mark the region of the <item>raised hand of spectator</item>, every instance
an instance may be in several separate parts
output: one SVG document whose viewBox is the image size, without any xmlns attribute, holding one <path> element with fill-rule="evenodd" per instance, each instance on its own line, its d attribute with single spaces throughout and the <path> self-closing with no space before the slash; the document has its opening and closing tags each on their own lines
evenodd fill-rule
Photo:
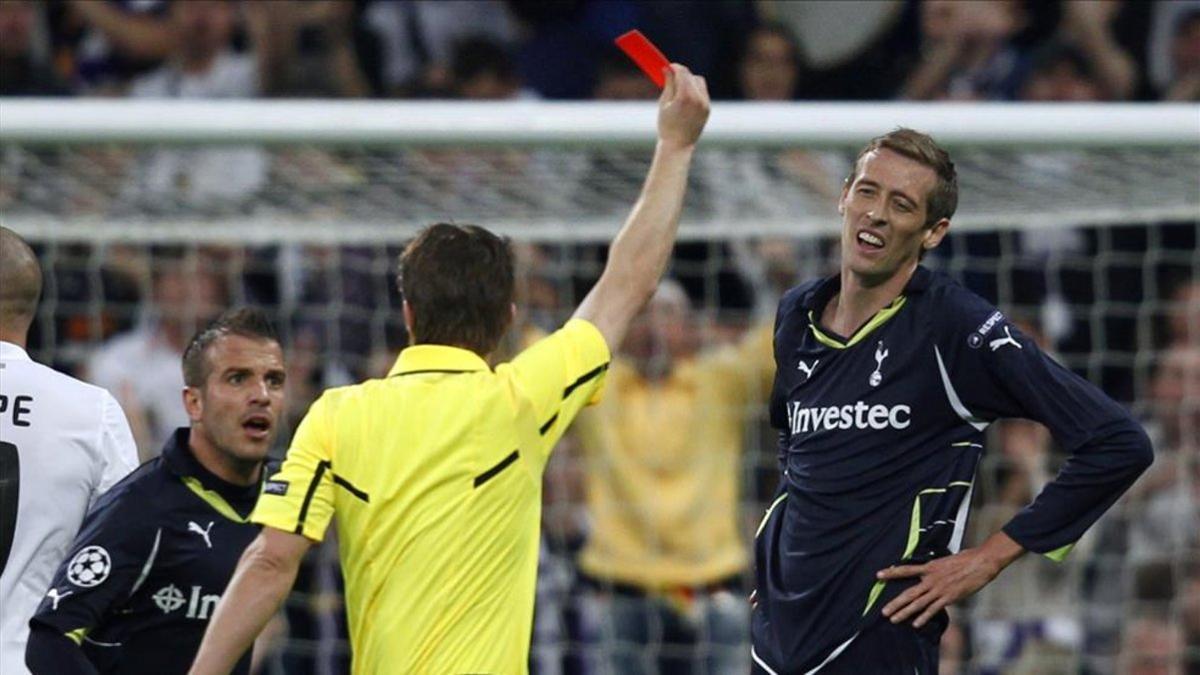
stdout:
<svg viewBox="0 0 1200 675">
<path fill-rule="evenodd" d="M 957 39 L 973 42 L 984 42 L 993 44 L 1006 41 L 1019 29 L 1013 12 L 1002 2 L 961 2 L 955 4 L 956 10 L 953 23 L 953 33 Z"/>
<path fill-rule="evenodd" d="M 354 2 L 347 0 L 316 0 L 303 3 L 299 9 L 303 10 L 304 23 L 319 28 L 332 35 L 349 37 L 352 33 L 355 8 Z"/>
<path fill-rule="evenodd" d="M 1073 0 L 1063 4 L 1063 15 L 1061 29 L 1063 39 L 1081 50 L 1092 67 L 1098 82 L 1107 98 L 1113 100 L 1127 99 L 1133 92 L 1137 75 L 1133 60 L 1117 43 L 1113 36 L 1112 25 L 1120 9 L 1120 3 L 1110 0 Z"/>
<path fill-rule="evenodd" d="M 132 58 L 152 60 L 166 58 L 174 46 L 174 33 L 167 19 L 125 10 L 115 3 L 104 0 L 71 0 L 69 6 L 71 11 L 80 17 L 89 25 L 104 35 L 118 51 Z"/>
<path fill-rule="evenodd" d="M 1068 32 L 1097 29 L 1108 30 L 1120 7 L 1120 3 L 1110 0 L 1095 0 L 1079 1 L 1064 2 L 1063 9 L 1063 19 L 1064 29 Z"/>
</svg>

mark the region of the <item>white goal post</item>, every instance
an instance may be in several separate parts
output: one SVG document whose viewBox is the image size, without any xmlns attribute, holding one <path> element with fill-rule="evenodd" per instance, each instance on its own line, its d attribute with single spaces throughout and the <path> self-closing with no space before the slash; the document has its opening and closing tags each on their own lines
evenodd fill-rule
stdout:
<svg viewBox="0 0 1200 675">
<path fill-rule="evenodd" d="M 450 219 L 479 222 L 521 239 L 605 240 L 615 232 L 637 189 L 656 130 L 653 103 L 294 101 L 5 100 L 0 102 L 0 179 L 8 183 L 0 214 L 36 238 L 103 237 L 186 241 L 248 238 L 252 241 L 374 242 L 402 240 L 428 221 Z M 759 236 L 823 236 L 835 225 L 832 199 L 851 157 L 869 138 L 902 125 L 928 132 L 950 149 L 960 169 L 962 196 L 956 229 L 1021 229 L 1195 219 L 1200 213 L 1200 106 L 1192 104 L 967 104 L 847 103 L 761 104 L 717 101 L 697 158 L 691 199 L 681 235 L 684 240 L 734 239 Z M 65 213 L 22 197 L 22 180 L 37 181 L 46 158 L 79 148 L 117 148 L 146 157 L 165 147 L 188 153 L 231 146 L 256 147 L 268 157 L 261 180 L 218 210 L 150 191 L 131 198 L 134 167 L 128 160 L 115 163 L 131 176 L 92 175 L 82 166 L 64 184 L 105 202 L 100 208 Z M 336 210 L 268 198 L 320 180 L 280 168 L 294 147 L 335 152 L 340 184 L 318 186 L 344 205 Z M 127 206 L 131 201 L 163 201 L 148 220 Z M 411 191 L 398 183 L 405 179 L 419 186 Z"/>
</svg>

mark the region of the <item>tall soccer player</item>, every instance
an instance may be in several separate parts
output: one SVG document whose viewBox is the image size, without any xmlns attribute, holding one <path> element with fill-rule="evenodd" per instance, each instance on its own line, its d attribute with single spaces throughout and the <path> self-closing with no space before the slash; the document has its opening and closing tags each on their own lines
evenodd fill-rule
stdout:
<svg viewBox="0 0 1200 675">
<path fill-rule="evenodd" d="M 181 398 L 191 426 L 176 429 L 157 458 L 147 462 L 107 492 L 91 512 L 32 620 L 25 661 L 34 675 L 140 674 L 151 675 L 186 672 L 198 648 L 205 629 L 241 555 L 260 528 L 247 520 L 263 486 L 265 461 L 283 412 L 285 375 L 282 351 L 273 327 L 261 311 L 245 308 L 227 311 L 193 337 L 181 358 L 185 385 Z M 249 673 L 249 655 L 229 667 L 238 674 Z"/>
<path fill-rule="evenodd" d="M 927 135 L 901 128 L 871 141 L 858 157 L 840 197 L 842 260 L 840 274 L 792 289 L 780 300 L 775 329 L 776 378 L 770 406 L 771 422 L 780 432 L 781 487 L 757 532 L 752 655 L 758 673 L 936 674 L 940 635 L 948 622 L 943 608 L 976 592 L 1027 550 L 1059 560 L 1152 461 L 1151 445 L 1138 424 L 1104 393 L 1050 359 L 997 310 L 947 277 L 919 265 L 922 255 L 942 242 L 957 204 L 957 174 L 948 154 Z M 960 550 L 986 426 L 1003 417 L 1029 418 L 1045 424 L 1071 458 L 1035 501 L 977 547 Z"/>
<path fill-rule="evenodd" d="M 0 674 L 13 675 L 25 672 L 24 657 L 29 621 L 50 584 L 53 575 L 76 534 L 91 503 L 137 466 L 137 448 L 124 414 L 109 391 L 81 382 L 31 360 L 25 350 L 28 330 L 34 318 L 42 286 L 42 270 L 32 249 L 13 231 L 0 226 L 0 570 Z"/>
<path fill-rule="evenodd" d="M 605 272 L 564 327 L 493 370 L 486 361 L 506 330 L 513 315 L 513 258 L 508 242 L 479 227 L 440 224 L 425 229 L 400 256 L 400 284 L 411 345 L 403 350 L 388 377 L 326 392 L 309 410 L 294 438 L 281 472 L 271 477 L 252 519 L 264 525 L 262 535 L 248 549 L 207 633 L 192 672 L 226 673 L 290 591 L 302 554 L 336 521 L 346 594 L 354 673 L 518 673 L 528 669 L 540 527 L 542 474 L 552 448 L 582 407 L 600 398 L 612 346 L 619 345 L 631 320 L 654 292 L 673 245 L 693 151 L 709 113 L 705 81 L 674 64 L 659 104 L 657 148 L 641 196 L 612 245 Z"/>
</svg>

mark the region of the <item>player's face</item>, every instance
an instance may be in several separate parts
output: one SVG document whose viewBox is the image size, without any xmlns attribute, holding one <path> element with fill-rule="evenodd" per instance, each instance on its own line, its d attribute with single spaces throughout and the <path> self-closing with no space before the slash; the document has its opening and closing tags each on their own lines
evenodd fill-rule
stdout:
<svg viewBox="0 0 1200 675">
<path fill-rule="evenodd" d="M 193 428 L 198 428 L 206 435 L 217 450 L 240 461 L 259 461 L 265 458 L 274 440 L 283 411 L 285 374 L 282 350 L 276 341 L 227 334 L 216 340 L 207 351 L 210 371 L 203 387 L 189 389 L 186 401 Z"/>
<path fill-rule="evenodd" d="M 901 271 L 911 268 L 919 258 L 921 250 L 937 247 L 950 224 L 946 218 L 926 227 L 928 197 L 937 182 L 936 174 L 932 168 L 887 149 L 880 149 L 869 153 L 862 158 L 854 180 L 844 187 L 839 206 L 843 219 L 842 248 L 843 266 L 872 283 L 885 281 Z"/>
</svg>

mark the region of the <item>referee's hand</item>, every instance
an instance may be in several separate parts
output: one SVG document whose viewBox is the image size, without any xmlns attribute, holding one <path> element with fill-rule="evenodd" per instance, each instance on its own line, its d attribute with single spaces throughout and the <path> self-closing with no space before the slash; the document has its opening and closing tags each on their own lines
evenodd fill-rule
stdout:
<svg viewBox="0 0 1200 675">
<path fill-rule="evenodd" d="M 710 102 L 705 78 L 691 73 L 684 65 L 672 64 L 666 75 L 666 82 L 658 103 L 658 134 L 661 142 L 675 147 L 686 148 L 694 145 L 698 139 L 709 116 Z"/>
<path fill-rule="evenodd" d="M 883 608 L 882 614 L 894 624 L 907 621 L 916 616 L 913 626 L 918 629 L 935 616 L 940 610 L 973 594 L 990 582 L 1009 564 L 1024 553 L 1024 549 L 1003 532 L 997 532 L 978 547 L 964 550 L 959 553 L 924 564 L 894 566 L 878 572 L 877 579 L 885 581 L 919 576 L 919 582 L 896 597 Z"/>
</svg>

